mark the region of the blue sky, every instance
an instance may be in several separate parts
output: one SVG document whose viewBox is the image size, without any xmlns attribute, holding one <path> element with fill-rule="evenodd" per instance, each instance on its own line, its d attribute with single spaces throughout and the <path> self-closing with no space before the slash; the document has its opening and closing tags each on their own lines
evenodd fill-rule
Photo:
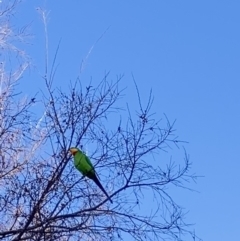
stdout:
<svg viewBox="0 0 240 241">
<path fill-rule="evenodd" d="M 148 92 L 152 87 L 155 101 L 153 109 L 159 119 L 165 113 L 171 121 L 176 120 L 177 135 L 190 143 L 185 146 L 193 164 L 193 172 L 205 177 L 199 179 L 197 184 L 189 185 L 199 193 L 180 191 L 175 194 L 177 199 L 189 211 L 187 221 L 194 223 L 196 234 L 204 240 L 238 240 L 239 236 L 240 210 L 239 206 L 240 200 L 238 179 L 240 167 L 240 124 L 240 34 L 239 30 L 240 16 L 239 12 L 240 6 L 240 1 L 166 1 L 162 0 L 154 1 L 82 1 L 78 0 L 66 1 L 51 1 L 45 3 L 41 1 L 24 1 L 20 6 L 14 19 L 16 26 L 31 23 L 30 32 L 34 35 L 26 49 L 32 59 L 34 67 L 22 81 L 27 93 L 38 91 L 42 84 L 42 80 L 36 73 L 43 73 L 44 47 L 43 26 L 37 7 L 44 7 L 50 12 L 48 29 L 49 33 L 50 58 L 52 59 L 61 38 L 61 44 L 57 62 L 59 66 L 56 77 L 58 86 L 65 86 L 79 75 L 82 80 L 87 82 L 92 78 L 97 81 L 102 79 L 105 72 L 109 70 L 112 80 L 123 73 L 124 77 L 122 84 L 127 87 L 126 96 L 123 102 L 134 102 L 137 96 L 133 94 L 134 86 L 131 78 L 133 74 L 144 100 L 147 96 Z M 84 70 L 80 71 L 81 61 L 85 59 Z M 94 44 L 94 47 L 86 60 L 86 56 Z M 28 83 L 34 80 L 34 86 Z M 100 36 L 103 37 L 96 43 Z"/>
</svg>

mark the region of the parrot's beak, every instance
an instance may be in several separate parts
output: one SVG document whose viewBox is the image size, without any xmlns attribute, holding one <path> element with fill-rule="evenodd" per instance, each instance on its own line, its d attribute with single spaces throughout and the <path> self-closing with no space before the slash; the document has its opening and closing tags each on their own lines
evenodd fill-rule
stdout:
<svg viewBox="0 0 240 241">
<path fill-rule="evenodd" d="M 72 150 L 69 150 L 70 153 L 73 154 Z"/>
</svg>

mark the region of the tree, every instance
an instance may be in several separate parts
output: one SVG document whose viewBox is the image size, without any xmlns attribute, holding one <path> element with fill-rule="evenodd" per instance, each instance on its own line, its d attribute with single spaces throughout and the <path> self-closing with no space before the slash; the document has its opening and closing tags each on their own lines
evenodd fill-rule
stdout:
<svg viewBox="0 0 240 241">
<path fill-rule="evenodd" d="M 175 135 L 174 124 L 167 119 L 160 121 L 156 120 L 151 109 L 154 100 L 150 91 L 148 102 L 144 105 L 141 99 L 141 95 L 136 84 L 136 92 L 140 109 L 134 115 L 129 106 L 119 108 L 118 102 L 124 93 L 124 89 L 120 89 L 119 84 L 121 77 L 114 81 L 109 81 L 109 75 L 105 75 L 98 85 L 90 84 L 84 87 L 79 79 L 70 85 L 68 91 L 53 87 L 55 64 L 54 62 L 50 74 L 46 64 L 46 72 L 44 76 L 46 88 L 39 100 L 43 105 L 45 110 L 43 116 L 37 119 L 31 108 L 36 101 L 36 97 L 32 97 L 28 100 L 22 101 L 15 94 L 14 85 L 19 78 L 15 79 L 10 73 L 7 78 L 1 79 L 3 87 L 0 94 L 1 108 L 0 119 L 1 123 L 0 140 L 1 145 L 0 174 L 1 191 L 0 196 L 0 239 L 7 240 L 114 240 L 147 240 L 184 240 L 187 234 L 197 238 L 184 221 L 184 213 L 182 209 L 174 200 L 168 192 L 168 186 L 173 185 L 183 189 L 188 181 L 195 180 L 196 176 L 189 174 L 191 164 L 185 150 L 182 164 L 170 160 L 166 167 L 158 160 L 159 154 L 172 146 L 178 146 L 180 141 Z M 101 181 L 108 191 L 114 203 L 110 204 L 98 188 L 90 181 L 82 177 L 75 169 L 68 151 L 71 146 L 78 146 L 85 150 L 93 161 L 100 176 Z M 145 197 L 152 194 L 151 205 L 147 212 L 140 211 L 145 202 Z M 18 67 L 22 76 L 27 65 L 21 63 Z M 14 9 L 8 8 L 1 16 Z M 17 2 L 13 1 L 14 8 Z"/>
</svg>

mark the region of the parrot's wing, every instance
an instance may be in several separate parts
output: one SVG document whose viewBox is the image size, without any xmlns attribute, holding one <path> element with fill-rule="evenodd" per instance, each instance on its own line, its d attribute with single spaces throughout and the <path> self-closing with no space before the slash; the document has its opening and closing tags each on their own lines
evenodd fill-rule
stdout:
<svg viewBox="0 0 240 241">
<path fill-rule="evenodd" d="M 94 170 L 94 166 L 93 165 L 88 157 L 88 156 L 85 155 L 85 159 L 88 164 L 89 164 L 92 169 L 93 170 Z"/>
<path fill-rule="evenodd" d="M 86 155 L 80 152 L 78 153 L 74 156 L 74 164 L 77 169 L 85 176 L 89 172 L 92 170 L 94 170 L 90 161 L 90 164 L 89 161 Z"/>
</svg>

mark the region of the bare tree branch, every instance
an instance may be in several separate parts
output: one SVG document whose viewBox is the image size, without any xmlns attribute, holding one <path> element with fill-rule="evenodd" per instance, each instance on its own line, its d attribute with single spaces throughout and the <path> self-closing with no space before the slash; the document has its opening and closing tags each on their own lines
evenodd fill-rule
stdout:
<svg viewBox="0 0 240 241">
<path fill-rule="evenodd" d="M 0 183 L 1 187 L 0 196 L 0 240 L 30 240 L 43 241 L 58 240 L 62 241 L 83 240 L 136 240 L 140 241 L 149 240 L 184 240 L 187 235 L 194 240 L 199 240 L 189 224 L 184 222 L 186 213 L 181 206 L 177 204 L 170 192 L 171 188 L 189 189 L 188 183 L 196 181 L 197 176 L 190 173 L 191 163 L 186 150 L 179 147 L 185 143 L 176 136 L 175 121 L 172 122 L 165 116 L 159 121 L 152 109 L 154 100 L 152 90 L 145 105 L 141 92 L 135 81 L 136 95 L 138 102 L 138 109 L 133 111 L 129 102 L 126 106 L 120 105 L 125 89 L 119 88 L 123 75 L 112 81 L 108 72 L 98 84 L 91 82 L 86 86 L 78 79 L 69 85 L 69 89 L 54 88 L 53 83 L 57 69 L 56 59 L 59 49 L 58 45 L 52 66 L 49 62 L 48 40 L 46 37 L 46 66 L 43 77 L 46 89 L 38 103 L 43 105 L 43 113 L 38 117 L 31 108 L 36 104 L 36 97 L 22 99 L 21 93 L 16 93 L 16 84 L 23 75 L 29 64 L 26 54 L 21 51 L 11 43 L 13 35 L 10 25 L 4 25 L 2 21 L 0 32 L 0 46 L 7 49 L 13 53 L 20 53 L 21 57 L 20 63 L 13 71 L 9 71 L 8 62 L 4 61 L 0 68 Z M 84 150 L 88 147 L 87 153 L 93 162 L 101 180 L 105 185 L 113 201 L 112 205 L 95 185 L 81 176 L 75 169 L 68 151 L 71 146 L 77 146 Z M 169 152 L 174 148 L 178 149 L 183 155 L 182 159 L 163 158 L 162 153 Z M 0 17 L 9 16 L 18 1 L 14 1 L 0 12 Z M 46 12 L 40 9 L 45 27 L 45 35 L 47 35 L 47 21 Z"/>
</svg>

